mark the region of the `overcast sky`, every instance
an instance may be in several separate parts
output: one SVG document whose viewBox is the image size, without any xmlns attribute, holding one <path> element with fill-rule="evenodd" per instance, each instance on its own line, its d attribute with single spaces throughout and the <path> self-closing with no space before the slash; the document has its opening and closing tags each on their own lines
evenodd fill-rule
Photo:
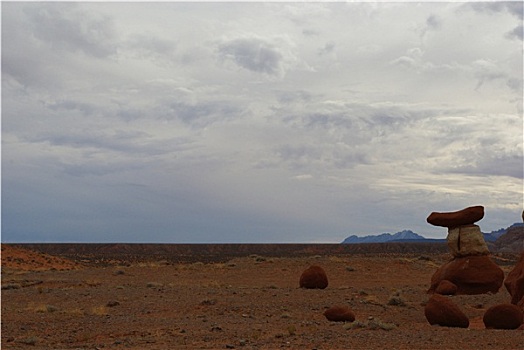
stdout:
<svg viewBox="0 0 524 350">
<path fill-rule="evenodd" d="M 430 238 L 444 238 L 448 231 L 428 225 L 425 218 L 433 211 L 455 211 L 471 205 L 484 205 L 487 214 L 479 224 L 485 233 L 519 222 L 523 207 L 522 2 L 492 3 L 60 3 L 2 2 L 2 242 L 122 242 L 221 243 L 341 242 L 346 236 L 391 233 L 409 229 Z"/>
</svg>

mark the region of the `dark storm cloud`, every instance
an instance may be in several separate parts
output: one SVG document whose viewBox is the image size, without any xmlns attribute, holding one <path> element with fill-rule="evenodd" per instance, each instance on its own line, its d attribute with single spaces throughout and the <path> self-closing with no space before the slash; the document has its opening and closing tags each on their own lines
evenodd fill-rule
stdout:
<svg viewBox="0 0 524 350">
<path fill-rule="evenodd" d="M 281 75 L 283 71 L 283 64 L 284 56 L 274 45 L 262 39 L 256 38 L 239 38 L 222 43 L 219 47 L 219 54 L 222 59 L 231 60 L 241 67 L 254 72 L 263 73 L 270 75 Z"/>
</svg>

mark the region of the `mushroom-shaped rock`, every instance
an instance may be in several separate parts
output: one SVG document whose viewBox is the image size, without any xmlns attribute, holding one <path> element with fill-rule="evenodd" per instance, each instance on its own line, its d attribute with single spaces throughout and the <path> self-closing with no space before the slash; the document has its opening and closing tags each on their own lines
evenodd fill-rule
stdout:
<svg viewBox="0 0 524 350">
<path fill-rule="evenodd" d="M 504 280 L 504 273 L 501 268 L 494 263 L 489 256 L 485 255 L 458 257 L 441 266 L 433 275 L 431 279 L 431 285 L 427 293 L 434 293 L 441 281 L 448 280 L 457 286 L 457 290 L 455 294 L 471 295 L 489 293 L 497 293 L 501 286 Z"/>
<path fill-rule="evenodd" d="M 513 304 L 500 304 L 491 307 L 486 311 L 483 317 L 483 321 L 486 328 L 491 329 L 518 329 L 523 323 L 523 311 L 517 306 Z"/>
<path fill-rule="evenodd" d="M 328 279 L 324 269 L 319 266 L 313 265 L 304 271 L 301 276 L 299 282 L 300 288 L 313 289 L 325 289 L 328 285 Z"/>
<path fill-rule="evenodd" d="M 355 320 L 355 316 L 353 312 L 349 307 L 345 306 L 334 306 L 324 311 L 324 315 L 327 319 L 327 320 L 335 322 L 352 322 Z"/>
<path fill-rule="evenodd" d="M 442 295 L 454 295 L 457 293 L 458 287 L 453 283 L 448 280 L 441 280 L 435 290 L 435 293 Z"/>
<path fill-rule="evenodd" d="M 435 293 L 429 300 L 425 307 L 425 316 L 428 322 L 432 325 L 438 325 L 446 327 L 450 327 L 469 328 L 469 319 L 449 298 Z"/>
<path fill-rule="evenodd" d="M 484 206 L 473 206 L 458 211 L 452 212 L 432 212 L 427 218 L 427 222 L 432 225 L 451 228 L 461 226 L 474 224 L 476 222 L 480 220 L 484 217 Z"/>
<path fill-rule="evenodd" d="M 524 252 L 522 252 L 519 260 L 517 263 L 509 273 L 504 281 L 505 286 L 511 296 L 511 303 L 517 305 L 521 306 L 524 311 Z"/>
</svg>

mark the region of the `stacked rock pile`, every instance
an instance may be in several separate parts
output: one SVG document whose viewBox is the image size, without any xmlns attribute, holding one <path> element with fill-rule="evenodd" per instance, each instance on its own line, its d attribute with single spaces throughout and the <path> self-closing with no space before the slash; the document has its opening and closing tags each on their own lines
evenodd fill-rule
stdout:
<svg viewBox="0 0 524 350">
<path fill-rule="evenodd" d="M 489 292 L 496 293 L 502 285 L 504 278 L 504 272 L 489 257 L 490 253 L 479 226 L 474 224 L 484 217 L 484 206 L 472 206 L 459 211 L 443 213 L 433 212 L 427 217 L 427 222 L 435 226 L 447 227 L 448 231 L 447 242 L 453 259 L 437 270 L 432 278 L 429 293 L 433 293 L 440 288 L 449 291 L 453 291 L 453 294 L 483 294 Z"/>
<path fill-rule="evenodd" d="M 509 329 L 524 329 L 524 250 L 520 260 L 504 281 L 504 273 L 489 257 L 490 252 L 484 240 L 479 227 L 475 223 L 483 218 L 485 209 L 481 206 L 473 206 L 456 212 L 442 213 L 432 212 L 427 219 L 427 223 L 448 228 L 448 246 L 453 257 L 451 261 L 439 268 L 431 278 L 431 286 L 427 293 L 434 293 L 425 307 L 425 316 L 429 323 L 450 327 L 468 327 L 469 321 L 456 304 L 441 295 L 497 293 L 503 283 L 512 297 L 511 303 L 495 305 L 488 309 L 484 315 L 483 320 L 486 328 Z"/>
</svg>

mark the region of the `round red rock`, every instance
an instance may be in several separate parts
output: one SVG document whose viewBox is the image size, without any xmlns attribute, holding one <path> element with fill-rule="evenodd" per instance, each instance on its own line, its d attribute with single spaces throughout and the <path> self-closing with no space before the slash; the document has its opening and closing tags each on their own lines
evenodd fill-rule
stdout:
<svg viewBox="0 0 524 350">
<path fill-rule="evenodd" d="M 353 312 L 349 307 L 345 306 L 334 306 L 324 311 L 324 315 L 329 321 L 338 322 L 352 322 L 355 320 L 355 316 Z"/>
<path fill-rule="evenodd" d="M 484 324 L 487 329 L 518 329 L 523 323 L 523 313 L 521 309 L 516 305 L 512 304 L 500 304 L 489 308 L 484 314 L 483 319 Z"/>
<path fill-rule="evenodd" d="M 325 289 L 328 285 L 328 279 L 326 274 L 324 270 L 319 266 L 313 265 L 304 271 L 301 276 L 299 282 L 300 288 L 313 289 Z"/>
</svg>

